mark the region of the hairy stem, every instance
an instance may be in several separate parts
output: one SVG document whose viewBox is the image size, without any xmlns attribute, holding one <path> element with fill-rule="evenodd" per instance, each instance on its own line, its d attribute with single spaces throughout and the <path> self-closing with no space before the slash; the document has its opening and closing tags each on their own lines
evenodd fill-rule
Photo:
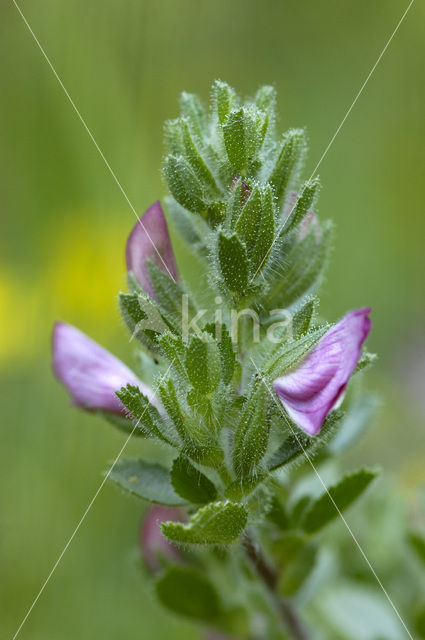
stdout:
<svg viewBox="0 0 425 640">
<path fill-rule="evenodd" d="M 259 546 L 249 534 L 246 535 L 243 541 L 243 546 L 249 558 L 255 567 L 258 575 L 267 589 L 278 611 L 283 622 L 292 635 L 295 640 L 309 640 L 308 634 L 291 602 L 279 597 L 276 590 L 278 579 L 278 574 L 275 568 L 271 566 L 263 555 Z"/>
</svg>

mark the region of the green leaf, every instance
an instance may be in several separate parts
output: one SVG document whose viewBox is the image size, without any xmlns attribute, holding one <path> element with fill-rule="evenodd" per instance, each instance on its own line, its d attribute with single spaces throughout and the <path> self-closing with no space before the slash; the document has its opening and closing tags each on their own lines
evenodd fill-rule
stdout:
<svg viewBox="0 0 425 640">
<path fill-rule="evenodd" d="M 298 429 L 296 436 L 292 435 L 288 436 L 279 448 L 274 453 L 268 463 L 268 469 L 271 471 L 275 470 L 287 464 L 300 456 L 308 449 L 312 439 L 305 435 Z"/>
<path fill-rule="evenodd" d="M 120 311 L 125 322 L 132 335 L 141 341 L 146 346 L 153 351 L 158 351 L 158 346 L 156 342 L 157 336 L 170 329 L 170 325 L 161 313 L 160 309 L 156 303 L 143 293 L 119 293 L 119 300 Z"/>
<path fill-rule="evenodd" d="M 258 232 L 255 245 L 251 259 L 251 270 L 256 274 L 265 263 L 274 240 L 275 228 L 275 214 L 273 200 L 272 189 L 268 186 L 263 192 L 262 197 L 262 208 Z"/>
<path fill-rule="evenodd" d="M 191 618 L 205 622 L 209 622 L 215 618 L 220 614 L 221 608 L 218 594 L 215 588 L 205 575 L 191 568 L 174 566 L 168 569 L 157 581 L 155 587 L 156 594 L 160 602 L 171 611 L 186 617 Z"/>
<path fill-rule="evenodd" d="M 212 393 L 217 387 L 220 381 L 221 365 L 221 360 L 219 348 L 214 339 L 209 334 L 205 333 L 201 337 L 196 335 L 191 338 L 187 351 L 185 364 L 189 379 L 194 388 L 198 391 L 205 394 Z"/>
<path fill-rule="evenodd" d="M 233 168 L 235 174 L 245 175 L 247 163 L 247 147 L 245 129 L 245 112 L 243 108 L 231 111 L 222 126 L 224 140 L 229 160 Z"/>
<path fill-rule="evenodd" d="M 335 518 L 346 509 L 362 494 L 377 475 L 377 471 L 361 469 L 353 473 L 346 475 L 338 484 L 331 487 L 306 510 L 301 524 L 304 530 L 309 533 L 313 533 L 322 528 Z"/>
<path fill-rule="evenodd" d="M 297 129 L 293 129 L 285 133 L 273 168 L 268 180 L 272 185 L 278 208 L 282 207 L 285 200 L 286 193 L 292 182 L 296 177 L 302 163 L 306 148 L 305 134 L 303 130 Z"/>
<path fill-rule="evenodd" d="M 239 478 L 233 481 L 225 490 L 225 497 L 233 501 L 240 501 L 249 496 L 267 476 L 263 473 L 259 472 L 252 475 Z"/>
<path fill-rule="evenodd" d="M 236 234 L 227 235 L 220 230 L 218 238 L 218 248 L 217 246 L 219 268 L 225 285 L 231 295 L 236 294 L 240 296 L 245 293 L 248 285 L 249 269 L 248 257 L 246 249 Z"/>
<path fill-rule="evenodd" d="M 298 528 L 303 517 L 306 512 L 308 507 L 312 504 L 313 500 L 309 495 L 303 495 L 297 500 L 293 506 L 290 514 L 291 528 L 297 529 Z"/>
<path fill-rule="evenodd" d="M 261 111 L 251 106 L 244 109 L 245 123 L 245 133 L 247 153 L 247 168 L 246 173 L 254 176 L 261 167 L 261 163 L 259 156 L 268 128 L 269 122 L 269 113 Z"/>
<path fill-rule="evenodd" d="M 258 269 L 262 264 L 269 251 L 274 239 L 275 216 L 272 191 L 269 185 L 264 189 L 255 187 L 248 199 L 240 215 L 235 228 L 238 235 L 245 244 L 250 258 L 251 272 L 256 273 Z"/>
<path fill-rule="evenodd" d="M 176 282 L 163 270 L 151 261 L 148 261 L 148 267 L 153 286 L 160 306 L 163 310 L 163 317 L 167 318 L 169 325 L 173 327 L 175 331 L 180 333 L 182 328 L 182 303 L 184 292 L 183 288 Z M 191 297 L 189 295 L 188 300 L 190 314 L 196 313 Z"/>
<path fill-rule="evenodd" d="M 182 155 L 184 152 L 184 147 L 182 137 L 182 133 L 179 119 L 174 119 L 172 120 L 167 120 L 164 125 L 164 136 L 166 145 L 169 152 L 173 155 Z"/>
<path fill-rule="evenodd" d="M 138 424 L 135 430 L 135 423 L 136 421 L 129 416 L 123 416 L 115 414 L 112 414 L 106 411 L 98 411 L 97 413 L 107 420 L 111 424 L 121 431 L 128 434 L 130 433 L 134 436 L 148 437 L 152 436 L 143 427 Z"/>
<path fill-rule="evenodd" d="M 243 182 L 240 177 L 236 182 L 232 183 L 231 192 L 227 201 L 226 206 L 226 216 L 225 223 L 227 228 L 233 229 L 237 221 L 241 214 L 243 206 L 247 198 L 244 197 L 244 194 L 242 182 Z"/>
<path fill-rule="evenodd" d="M 219 192 L 216 181 L 209 167 L 196 146 L 191 134 L 188 122 L 183 119 L 180 121 L 182 141 L 184 148 L 184 154 L 200 181 L 205 184 L 206 188 L 211 191 L 212 195 L 218 196 Z"/>
<path fill-rule="evenodd" d="M 236 224 L 235 229 L 239 237 L 244 243 L 248 251 L 252 249 L 255 245 L 259 229 L 262 212 L 262 191 L 259 186 L 255 186 L 244 207 Z"/>
<path fill-rule="evenodd" d="M 190 211 L 197 213 L 203 213 L 207 211 L 208 204 L 205 198 L 204 190 L 201 182 L 193 169 L 185 158 L 181 155 L 170 155 L 165 158 L 164 173 L 169 190 L 178 203 Z"/>
<path fill-rule="evenodd" d="M 269 377 L 273 379 L 284 374 L 297 365 L 317 343 L 324 334 L 329 330 L 330 326 L 325 326 L 310 332 L 300 338 L 291 342 L 282 344 L 278 346 L 266 362 L 262 367 Z"/>
<path fill-rule="evenodd" d="M 365 369 L 376 363 L 378 359 L 378 358 L 377 354 L 366 352 L 364 352 L 361 356 L 358 362 L 354 371 L 354 373 L 356 373 Z"/>
<path fill-rule="evenodd" d="M 161 529 L 163 534 L 172 541 L 184 544 L 229 544 L 236 543 L 247 522 L 247 513 L 243 505 L 232 502 L 216 502 L 203 507 L 193 515 L 188 524 L 184 524 L 175 522 L 166 522 L 161 525 Z"/>
<path fill-rule="evenodd" d="M 260 110 L 267 111 L 274 111 L 275 108 L 277 95 L 276 90 L 273 86 L 265 85 L 260 87 L 256 94 L 255 99 L 255 104 Z"/>
<path fill-rule="evenodd" d="M 270 417 L 268 409 L 269 399 L 269 392 L 265 385 L 261 380 L 257 380 L 251 394 L 244 407 L 235 430 L 233 456 L 233 464 L 235 471 L 238 476 L 243 478 L 251 476 L 256 470 L 265 453 L 267 448 L 270 426 Z"/>
<path fill-rule="evenodd" d="M 277 541 L 273 544 L 273 556 L 277 558 L 277 562 L 279 569 L 278 592 L 285 597 L 290 597 L 295 595 L 304 583 L 314 568 L 317 554 L 317 548 L 306 540 L 306 537 L 299 533 L 292 533 L 288 532 L 280 536 Z"/>
<path fill-rule="evenodd" d="M 289 517 L 286 509 L 279 498 L 275 494 L 271 500 L 271 505 L 266 515 L 268 520 L 269 520 L 276 526 L 281 530 L 284 531 L 289 528 Z"/>
<path fill-rule="evenodd" d="M 151 437 L 155 437 L 169 444 L 174 445 L 168 431 L 167 426 L 156 408 L 150 402 L 146 396 L 142 393 L 138 387 L 129 384 L 115 393 L 126 408 L 138 423 L 138 425 L 143 432 L 145 436 Z"/>
<path fill-rule="evenodd" d="M 308 577 L 314 568 L 317 555 L 317 548 L 313 545 L 306 545 L 295 561 L 288 566 L 286 571 L 280 578 L 278 585 L 279 592 L 284 596 L 288 597 L 293 596 L 297 593 Z"/>
<path fill-rule="evenodd" d="M 201 252 L 205 252 L 203 237 L 209 233 L 209 227 L 204 218 L 187 210 L 183 207 L 171 197 L 165 197 L 165 202 L 170 230 L 173 238 L 173 246 L 175 251 L 177 241 L 177 253 L 179 248 L 178 244 L 183 243 L 187 252 L 195 249 Z M 178 237 L 173 234 L 173 228 L 177 231 Z"/>
<path fill-rule="evenodd" d="M 425 564 L 425 537 L 417 533 L 411 533 L 409 536 L 409 541 L 412 547 L 415 551 L 419 559 Z"/>
<path fill-rule="evenodd" d="M 319 180 L 316 178 L 309 182 L 305 183 L 297 200 L 295 207 L 293 207 L 284 225 L 284 233 L 290 232 L 293 228 L 297 227 L 308 212 L 312 207 L 317 196 L 320 185 Z"/>
<path fill-rule="evenodd" d="M 190 441 L 190 434 L 187 429 L 187 421 L 184 416 L 184 412 L 180 404 L 175 385 L 172 379 L 168 378 L 162 380 L 158 390 L 161 401 L 164 408 L 174 425 L 176 430 L 183 442 Z"/>
<path fill-rule="evenodd" d="M 171 478 L 172 484 L 176 492 L 184 499 L 194 504 L 206 504 L 216 499 L 217 495 L 217 491 L 215 485 L 202 473 L 184 456 L 180 456 L 174 461 L 171 472 Z"/>
<path fill-rule="evenodd" d="M 170 332 L 166 332 L 158 338 L 158 342 L 162 350 L 168 359 L 183 378 L 187 378 L 187 375 L 184 363 L 186 351 L 186 348 L 181 337 L 175 335 Z"/>
<path fill-rule="evenodd" d="M 303 306 L 294 314 L 292 322 L 292 330 L 295 337 L 300 337 L 306 334 L 310 327 L 314 313 L 317 302 L 317 300 L 313 298 L 307 300 Z"/>
<path fill-rule="evenodd" d="M 209 323 L 202 329 L 213 336 L 217 342 L 221 358 L 221 378 L 224 384 L 229 384 L 233 376 L 236 364 L 236 356 L 233 347 L 233 343 L 229 332 L 224 324 L 213 323 Z"/>
<path fill-rule="evenodd" d="M 334 410 L 327 416 L 319 435 L 312 437 L 308 436 L 295 425 L 291 428 L 294 433 L 287 437 L 277 450 L 273 454 L 269 460 L 267 466 L 269 471 L 275 470 L 295 460 L 299 457 L 308 455 L 310 458 L 329 443 L 328 441 L 332 436 L 336 429 L 336 424 L 337 426 L 344 414 L 338 410 Z"/>
<path fill-rule="evenodd" d="M 180 106 L 182 115 L 186 118 L 189 124 L 191 132 L 195 135 L 198 140 L 202 140 L 206 132 L 206 116 L 204 108 L 197 95 L 184 92 L 183 91 L 180 98 Z"/>
<path fill-rule="evenodd" d="M 186 504 L 185 500 L 175 492 L 171 484 L 170 472 L 164 467 L 158 464 L 149 462 L 143 460 L 127 459 L 121 459 L 114 466 L 108 477 L 114 482 L 124 489 L 133 494 L 148 501 L 165 505 L 176 506 Z"/>
<path fill-rule="evenodd" d="M 321 231 L 321 237 L 317 239 L 314 228 L 310 230 L 306 237 L 301 240 L 287 257 L 286 270 L 280 282 L 280 289 L 283 295 L 279 298 L 279 304 L 287 307 L 305 294 L 314 292 L 320 282 L 329 254 L 332 238 L 332 224 L 326 224 L 320 227 Z"/>
<path fill-rule="evenodd" d="M 231 191 L 226 204 L 226 215 L 225 222 L 227 228 L 234 229 L 237 221 L 242 213 L 242 209 L 250 197 L 252 192 L 251 188 L 240 178 L 235 178 L 231 187 Z"/>
<path fill-rule="evenodd" d="M 218 119 L 221 125 L 223 124 L 232 110 L 236 107 L 236 94 L 233 88 L 226 83 L 219 80 L 216 80 L 213 85 L 212 92 L 213 98 Z"/>
</svg>

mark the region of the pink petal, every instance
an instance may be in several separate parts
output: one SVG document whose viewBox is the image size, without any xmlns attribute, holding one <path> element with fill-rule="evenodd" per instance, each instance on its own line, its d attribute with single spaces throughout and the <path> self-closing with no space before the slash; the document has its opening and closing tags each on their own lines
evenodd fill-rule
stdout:
<svg viewBox="0 0 425 640">
<path fill-rule="evenodd" d="M 129 383 L 138 386 L 142 392 L 154 403 L 154 395 L 150 387 L 142 383 L 131 370 L 113 355 L 76 328 L 65 323 L 57 322 L 54 327 L 53 334 L 53 370 L 60 381 L 65 385 L 71 396 L 74 405 L 90 410 L 101 410 L 113 413 L 119 414 L 124 412 L 124 407 L 114 392 Z"/>
<path fill-rule="evenodd" d="M 132 230 L 127 242 L 126 251 L 126 257 L 127 269 L 132 272 L 146 293 L 155 299 L 156 298 L 149 272 L 147 261 L 150 260 L 169 275 L 172 279 L 177 280 L 177 270 L 163 210 L 158 200 L 148 209 Z"/>
<path fill-rule="evenodd" d="M 360 357 L 362 346 L 370 331 L 371 322 L 368 316 L 371 308 L 363 308 L 349 313 L 338 323 L 326 333 L 298 368 L 286 375 L 277 378 L 273 384 L 276 393 L 282 402 L 287 412 L 297 425 L 309 434 L 314 435 L 319 432 L 328 413 L 333 409 L 344 392 L 350 377 Z"/>
<path fill-rule="evenodd" d="M 140 533 L 140 544 L 143 556 L 147 566 L 153 573 L 161 568 L 160 557 L 162 556 L 175 561 L 179 560 L 180 555 L 176 548 L 162 534 L 160 528 L 161 523 L 167 521 L 173 521 L 184 522 L 183 513 L 178 507 L 168 507 L 160 505 L 153 505 L 147 512 L 143 521 Z"/>
</svg>

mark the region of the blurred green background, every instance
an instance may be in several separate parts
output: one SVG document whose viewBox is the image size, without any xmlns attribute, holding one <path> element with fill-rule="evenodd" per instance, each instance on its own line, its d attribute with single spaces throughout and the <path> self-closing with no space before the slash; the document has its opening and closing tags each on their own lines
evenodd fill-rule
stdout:
<svg viewBox="0 0 425 640">
<path fill-rule="evenodd" d="M 0 2 L 0 204 L 1 208 L 0 301 L 0 357 L 2 405 L 0 488 L 0 598 L 1 638 L 10 639 L 100 483 L 107 461 L 115 457 L 124 438 L 99 419 L 70 408 L 66 395 L 50 371 L 50 331 L 56 317 L 79 326 L 131 364 L 132 352 L 117 311 L 116 294 L 125 285 L 124 244 L 135 219 L 11 1 Z M 179 91 L 198 92 L 206 101 L 212 80 L 220 76 L 244 94 L 253 94 L 260 83 L 275 83 L 279 97 L 280 127 L 307 126 L 311 145 L 307 173 L 314 167 L 408 3 L 400 0 L 232 0 L 118 0 L 22 0 L 22 10 L 139 213 L 165 192 L 160 173 L 163 120 L 176 116 Z M 425 73 L 424 66 L 425 6 L 415 3 L 319 170 L 323 185 L 318 214 L 337 223 L 337 244 L 322 295 L 322 312 L 332 321 L 351 308 L 371 304 L 374 324 L 368 348 L 378 352 L 381 360 L 367 379 L 369 386 L 382 392 L 382 407 L 374 429 L 352 454 L 357 460 L 381 464 L 401 494 L 413 505 L 417 487 L 425 482 L 425 304 L 424 295 Z M 168 616 L 154 604 L 140 567 L 137 538 L 143 506 L 106 485 L 20 634 L 22 640 L 197 638 L 196 629 Z M 140 451 L 140 442 L 132 442 L 127 452 Z"/>
</svg>

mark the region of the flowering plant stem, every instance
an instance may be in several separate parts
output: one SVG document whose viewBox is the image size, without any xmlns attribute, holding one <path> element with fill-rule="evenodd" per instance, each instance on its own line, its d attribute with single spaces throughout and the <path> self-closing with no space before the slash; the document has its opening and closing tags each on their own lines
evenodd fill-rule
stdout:
<svg viewBox="0 0 425 640">
<path fill-rule="evenodd" d="M 278 614 L 281 618 L 285 628 L 289 631 L 294 640 L 309 640 L 309 636 L 296 610 L 294 605 L 290 600 L 280 597 L 277 593 L 277 586 L 279 578 L 279 574 L 278 570 L 269 564 L 262 553 L 258 544 L 249 533 L 246 533 L 243 539 L 242 544 L 249 558 L 253 564 L 260 578 L 270 595 Z"/>
<path fill-rule="evenodd" d="M 318 295 L 332 240 L 332 225 L 317 216 L 318 180 L 300 180 L 307 147 L 304 130 L 292 129 L 279 137 L 276 130 L 276 96 L 273 87 L 262 87 L 252 99 L 242 101 L 228 84 L 218 81 L 213 86 L 209 112 L 195 95 L 182 94 L 180 117 L 165 124 L 167 152 L 162 169 L 170 196 L 150 206 L 131 232 L 126 247 L 128 290 L 119 294 L 120 309 L 138 358 L 136 374 L 81 331 L 61 322 L 54 327 L 53 370 L 69 391 L 74 405 L 100 415 L 140 442 L 140 458 L 118 460 L 109 473 L 109 479 L 127 492 L 150 504 L 141 531 L 142 555 L 159 602 L 171 612 L 226 637 L 255 640 L 357 638 L 345 623 L 343 633 L 321 594 L 333 588 L 333 599 L 339 595 L 338 580 L 344 584 L 361 569 L 346 566 L 351 554 L 339 552 L 331 525 L 368 489 L 378 471 L 364 468 L 340 472 L 343 452 L 359 438 L 370 421 L 374 404 L 372 395 L 361 390 L 358 373 L 374 360 L 363 348 L 371 327 L 369 307 L 352 310 L 331 326 L 318 316 Z M 154 443 L 147 457 L 145 439 Z"/>
</svg>

